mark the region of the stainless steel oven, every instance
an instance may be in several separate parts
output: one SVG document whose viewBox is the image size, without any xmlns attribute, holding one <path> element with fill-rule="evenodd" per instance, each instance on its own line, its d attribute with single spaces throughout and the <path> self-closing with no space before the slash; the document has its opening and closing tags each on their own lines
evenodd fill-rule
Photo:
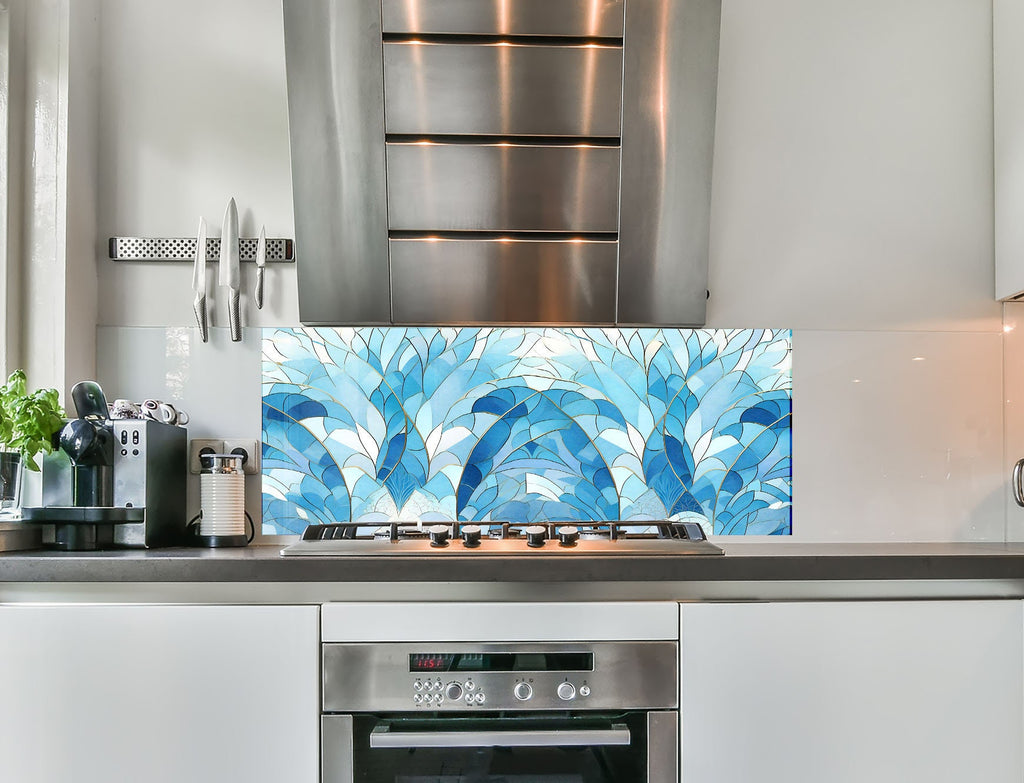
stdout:
<svg viewBox="0 0 1024 783">
<path fill-rule="evenodd" d="M 671 641 L 452 643 L 433 641 L 421 643 L 324 643 L 323 648 L 322 780 L 326 783 L 678 783 L 678 643 Z"/>
</svg>

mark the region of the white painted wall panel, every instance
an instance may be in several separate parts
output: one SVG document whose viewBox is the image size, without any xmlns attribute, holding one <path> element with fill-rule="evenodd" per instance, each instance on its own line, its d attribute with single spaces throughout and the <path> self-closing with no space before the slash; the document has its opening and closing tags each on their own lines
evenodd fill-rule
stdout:
<svg viewBox="0 0 1024 783">
<path fill-rule="evenodd" d="M 890 783 L 1019 783 L 1024 773 L 1022 758 L 1022 610 L 1020 601 L 880 602 L 876 603 L 683 605 L 681 611 L 681 666 L 682 780 L 686 783 L 859 783 L 875 781 Z"/>
<path fill-rule="evenodd" d="M 319 679 L 317 607 L 139 606 L 94 605 L 90 606 L 0 606 L 0 671 L 4 672 L 0 714 L 0 779 L 22 783 L 136 783 L 221 783 L 225 781 L 317 783 L 319 777 Z"/>
</svg>

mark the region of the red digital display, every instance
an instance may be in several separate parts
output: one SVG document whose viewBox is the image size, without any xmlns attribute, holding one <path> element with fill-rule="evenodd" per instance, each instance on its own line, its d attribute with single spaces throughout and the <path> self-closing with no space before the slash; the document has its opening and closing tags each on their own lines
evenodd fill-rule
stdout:
<svg viewBox="0 0 1024 783">
<path fill-rule="evenodd" d="M 437 654 L 419 653 L 410 656 L 410 671 L 415 672 L 438 671 L 448 671 L 454 658 L 453 654 Z"/>
</svg>

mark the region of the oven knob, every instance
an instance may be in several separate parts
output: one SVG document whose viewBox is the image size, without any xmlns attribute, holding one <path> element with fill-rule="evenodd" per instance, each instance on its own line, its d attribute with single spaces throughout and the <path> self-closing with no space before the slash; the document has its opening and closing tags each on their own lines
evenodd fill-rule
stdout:
<svg viewBox="0 0 1024 783">
<path fill-rule="evenodd" d="M 576 690 L 573 684 L 569 682 L 563 682 L 558 685 L 556 690 L 558 698 L 564 701 L 569 701 L 575 698 Z"/>
<path fill-rule="evenodd" d="M 533 696 L 533 688 L 527 682 L 520 682 L 515 685 L 513 693 L 516 699 L 520 701 L 527 701 Z"/>
<path fill-rule="evenodd" d="M 590 687 L 586 685 L 582 685 L 579 690 L 579 696 L 586 697 L 590 695 L 591 691 Z"/>
<path fill-rule="evenodd" d="M 558 528 L 557 532 L 561 547 L 562 546 L 575 546 L 579 536 L 579 529 L 575 526 L 565 526 Z"/>
<path fill-rule="evenodd" d="M 457 701 L 463 696 L 463 688 L 458 682 L 452 682 L 447 684 L 445 691 L 446 698 L 451 701 Z"/>
<path fill-rule="evenodd" d="M 547 530 L 545 526 L 539 525 L 532 525 L 525 528 L 525 532 L 527 539 L 527 545 L 530 547 L 542 547 L 547 537 Z"/>
<path fill-rule="evenodd" d="M 485 701 L 486 698 L 484 692 L 477 692 L 474 697 L 475 703 L 478 705 L 482 705 Z"/>
<path fill-rule="evenodd" d="M 477 525 L 466 525 L 461 528 L 461 533 L 463 540 L 464 546 L 468 548 L 473 548 L 480 545 L 481 537 L 481 528 Z"/>
<path fill-rule="evenodd" d="M 465 686 L 466 691 L 473 691 L 476 686 L 472 679 L 466 681 Z"/>
<path fill-rule="evenodd" d="M 444 547 L 448 545 L 449 527 L 445 525 L 435 525 L 428 528 L 428 532 L 430 540 L 431 547 Z"/>
<path fill-rule="evenodd" d="M 420 680 L 416 680 L 413 685 L 414 690 L 419 691 L 423 690 L 423 685 L 421 681 Z"/>
<path fill-rule="evenodd" d="M 422 698 L 423 698 L 420 694 L 416 694 L 413 699 L 414 703 L 418 705 L 422 702 Z"/>
</svg>

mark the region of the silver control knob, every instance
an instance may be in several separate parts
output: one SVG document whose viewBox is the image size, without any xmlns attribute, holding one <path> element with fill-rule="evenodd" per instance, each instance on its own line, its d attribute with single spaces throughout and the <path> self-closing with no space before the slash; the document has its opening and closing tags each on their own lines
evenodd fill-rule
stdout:
<svg viewBox="0 0 1024 783">
<path fill-rule="evenodd" d="M 473 680 L 467 680 L 465 684 L 465 689 L 468 691 L 472 691 L 476 688 L 475 684 Z"/>
<path fill-rule="evenodd" d="M 474 697 L 475 703 L 479 705 L 483 704 L 486 698 L 484 692 L 477 692 Z"/>
<path fill-rule="evenodd" d="M 423 688 L 423 684 L 420 680 L 416 680 L 413 685 L 414 690 L 417 691 L 421 691 Z"/>
<path fill-rule="evenodd" d="M 513 693 L 516 699 L 520 701 L 527 701 L 533 696 L 533 688 L 527 682 L 519 682 L 514 686 Z"/>
<path fill-rule="evenodd" d="M 558 698 L 564 701 L 569 701 L 575 698 L 576 694 L 576 690 L 573 684 L 569 682 L 562 682 L 557 687 L 556 691 Z"/>
<path fill-rule="evenodd" d="M 463 689 L 461 684 L 457 682 L 452 682 L 447 684 L 445 691 L 446 698 L 451 701 L 458 701 L 463 696 Z"/>
<path fill-rule="evenodd" d="M 416 694 L 413 698 L 414 704 L 418 704 L 417 705 L 421 703 L 423 698 L 420 694 Z"/>
<path fill-rule="evenodd" d="M 584 685 L 579 688 L 579 695 L 582 697 L 586 697 L 590 695 L 591 691 L 590 686 Z"/>
</svg>

